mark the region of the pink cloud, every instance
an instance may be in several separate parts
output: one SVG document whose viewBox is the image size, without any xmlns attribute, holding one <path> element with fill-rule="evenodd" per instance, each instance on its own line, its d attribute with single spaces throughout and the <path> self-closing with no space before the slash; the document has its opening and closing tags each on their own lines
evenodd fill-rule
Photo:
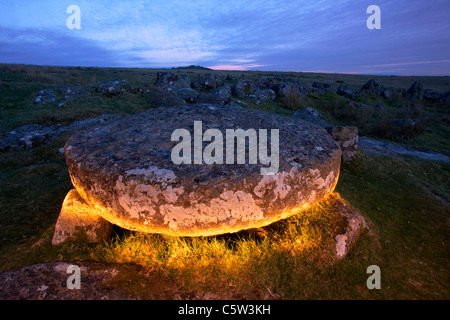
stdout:
<svg viewBox="0 0 450 320">
<path fill-rule="evenodd" d="M 245 71 L 249 68 L 261 67 L 265 65 L 249 64 L 245 64 L 247 65 L 224 65 L 208 66 L 208 68 L 215 70 L 224 70 L 241 71 Z"/>
</svg>

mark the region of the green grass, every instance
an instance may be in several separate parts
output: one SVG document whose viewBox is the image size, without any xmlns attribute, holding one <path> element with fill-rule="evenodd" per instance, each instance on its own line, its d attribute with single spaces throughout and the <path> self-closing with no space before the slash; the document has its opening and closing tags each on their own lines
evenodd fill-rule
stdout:
<svg viewBox="0 0 450 320">
<path fill-rule="evenodd" d="M 359 135 L 377 139 L 392 143 L 400 143 L 407 146 L 421 150 L 427 150 L 450 155 L 450 143 L 448 137 L 450 136 L 449 115 L 449 108 L 441 105 L 434 105 L 428 102 L 421 105 L 418 114 L 411 111 L 411 103 L 404 99 L 399 102 L 392 102 L 380 97 L 371 94 L 357 97 L 357 101 L 369 105 L 369 108 L 352 107 L 347 104 L 350 99 L 339 96 L 329 92 L 321 95 L 310 95 L 305 104 L 313 107 L 319 110 L 325 120 L 332 125 L 344 125 L 357 126 Z M 388 123 L 386 129 L 392 129 L 392 136 L 385 136 L 379 129 L 384 121 L 388 122 L 398 118 L 406 118 L 419 119 L 423 122 L 424 128 L 423 132 L 420 131 L 411 133 L 407 132 L 396 131 Z M 376 104 L 381 104 L 385 106 L 386 110 L 375 110 L 370 107 Z"/>
<path fill-rule="evenodd" d="M 8 197 L 9 215 L 2 217 L 2 234 L 10 241 L 2 242 L 0 269 L 8 269 L 45 261 L 92 261 L 108 263 L 137 264 L 149 271 L 161 274 L 185 291 L 211 291 L 225 294 L 229 289 L 244 296 L 254 293 L 263 298 L 306 299 L 448 299 L 448 208 L 432 195 L 424 192 L 423 184 L 433 185 L 436 193 L 448 198 L 449 192 L 447 183 L 450 169 L 448 165 L 414 160 L 397 160 L 360 153 L 355 164 L 344 166 L 337 189 L 341 196 L 362 212 L 368 221 L 370 231 L 363 235 L 349 256 L 340 262 L 334 263 L 334 236 L 342 231 L 342 224 L 333 209 L 323 202 L 304 213 L 254 231 L 206 238 L 180 238 L 124 232 L 107 242 L 96 245 L 70 244 L 54 247 L 50 244 L 54 226 L 64 194 L 70 187 L 68 177 L 55 165 L 22 172 L 23 176 L 31 176 L 28 187 L 11 185 L 12 177 L 5 177 L 4 183 L 15 191 L 8 194 L 2 193 L 2 204 Z M 365 287 L 367 267 L 372 264 L 379 265 L 382 271 L 382 290 L 372 291 Z M 35 184 L 45 185 L 45 192 L 32 190 Z M 16 219 L 11 219 L 16 212 L 23 213 Z"/>
<path fill-rule="evenodd" d="M 343 228 L 342 220 L 332 206 L 325 200 L 301 214 L 260 229 L 240 232 L 236 234 L 202 238 L 177 238 L 158 235 L 146 235 L 116 229 L 116 235 L 108 241 L 98 244 L 66 244 L 58 246 L 51 245 L 54 228 L 65 195 L 72 187 L 63 155 L 57 151 L 72 133 L 68 132 L 59 136 L 49 144 L 32 149 L 0 153 L 0 270 L 8 270 L 31 264 L 54 261 L 93 261 L 107 264 L 120 263 L 127 271 L 108 285 L 112 288 L 125 286 L 145 297 L 149 295 L 140 286 L 144 280 L 137 277 L 132 266 L 138 266 L 148 274 L 158 274 L 162 282 L 173 284 L 175 292 L 214 292 L 224 297 L 230 292 L 240 297 L 291 299 L 449 299 L 449 208 L 434 195 L 450 200 L 450 164 L 412 158 L 393 159 L 360 151 L 355 162 L 343 165 L 336 191 L 365 216 L 370 228 L 364 233 L 348 257 L 338 262 L 334 258 L 334 238 Z M 47 76 L 52 70 L 36 76 L 48 80 L 45 84 L 27 80 L 27 72 L 18 70 L 3 71 L 0 100 L 1 111 L 0 132 L 4 133 L 20 125 L 31 123 L 66 123 L 104 113 L 136 113 L 148 108 L 145 95 L 124 94 L 118 97 L 106 98 L 92 91 L 93 99 L 82 98 L 75 104 L 57 108 L 53 105 L 36 106 L 32 104 L 34 93 L 42 88 L 55 86 L 58 81 Z M 154 71 L 76 68 L 59 70 L 61 74 L 53 77 L 81 78 L 83 83 L 95 78 L 101 80 L 122 78 L 138 83 L 147 79 L 155 79 Z M 446 123 L 437 121 L 442 110 L 433 109 L 435 119 L 424 134 L 404 143 L 424 148 L 431 146 L 437 151 L 445 153 L 448 147 L 448 128 L 442 129 Z M 321 110 L 326 120 L 333 124 L 345 124 L 336 112 L 347 100 L 332 94 L 307 97 L 306 103 Z M 287 115 L 293 112 L 283 107 L 283 102 L 277 99 L 256 105 L 248 101 L 247 107 Z M 382 290 L 368 290 L 366 268 L 374 264 L 381 267 Z M 325 75 L 293 74 L 306 80 L 318 79 L 327 80 Z M 387 104 L 388 110 L 394 112 L 399 106 Z M 71 75 L 72 70 L 78 72 L 78 76 Z M 345 81 L 358 79 L 342 77 Z"/>
</svg>

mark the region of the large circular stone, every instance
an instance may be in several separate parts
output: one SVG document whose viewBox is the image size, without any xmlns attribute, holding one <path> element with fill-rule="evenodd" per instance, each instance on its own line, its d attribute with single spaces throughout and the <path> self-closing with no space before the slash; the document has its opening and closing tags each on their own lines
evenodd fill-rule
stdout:
<svg viewBox="0 0 450 320">
<path fill-rule="evenodd" d="M 88 132 L 80 132 L 71 137 L 65 145 L 65 155 L 72 182 L 82 198 L 107 220 L 126 229 L 152 233 L 160 233 L 178 236 L 205 236 L 233 232 L 249 228 L 260 227 L 299 212 L 315 202 L 319 201 L 332 192 L 338 180 L 341 157 L 340 148 L 324 129 L 298 119 L 248 109 L 202 105 L 190 105 L 174 108 L 158 108 L 124 118 Z M 260 151 L 249 148 L 250 141 L 246 141 L 245 164 L 236 164 L 237 143 L 234 148 L 235 164 L 226 164 L 226 139 L 227 129 L 255 129 L 261 141 L 261 129 L 267 129 L 269 155 L 275 139 L 271 129 L 279 129 L 279 167 L 275 174 L 262 176 L 260 168 L 270 167 L 257 158 L 257 164 L 249 164 L 249 153 Z M 183 164 L 174 164 L 171 151 L 182 140 L 171 141 L 172 133 L 177 129 L 186 129 L 192 136 L 192 161 L 194 162 L 194 121 L 202 121 L 202 132 L 211 129 L 218 129 L 223 135 L 223 164 Z M 202 150 L 215 141 L 217 137 L 202 142 Z"/>
</svg>

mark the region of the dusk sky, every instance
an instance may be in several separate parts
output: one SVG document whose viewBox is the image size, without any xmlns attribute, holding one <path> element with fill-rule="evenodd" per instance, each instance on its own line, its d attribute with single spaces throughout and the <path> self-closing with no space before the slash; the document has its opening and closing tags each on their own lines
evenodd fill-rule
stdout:
<svg viewBox="0 0 450 320">
<path fill-rule="evenodd" d="M 0 0 L 0 63 L 13 63 L 47 65 L 117 67 L 143 67 L 152 68 L 197 65 L 219 69 L 321 72 L 334 73 L 392 74 L 401 75 L 450 75 L 450 0 L 444 0 L 350 0 L 310 1 L 302 0 L 276 1 L 192 0 L 108 1 L 60 0 L 39 1 L 23 0 Z M 371 4 L 381 8 L 381 29 L 369 30 L 365 24 L 370 15 L 366 11 Z M 81 29 L 68 29 L 66 22 L 71 15 L 66 12 L 69 5 L 78 5 L 81 13 Z"/>
</svg>

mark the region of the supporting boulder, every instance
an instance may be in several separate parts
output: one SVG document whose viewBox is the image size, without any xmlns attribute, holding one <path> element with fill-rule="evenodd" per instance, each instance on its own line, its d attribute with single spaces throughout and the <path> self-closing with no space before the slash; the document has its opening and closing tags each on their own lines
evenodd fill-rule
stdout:
<svg viewBox="0 0 450 320">
<path fill-rule="evenodd" d="M 337 193 L 333 193 L 329 198 L 329 200 L 332 204 L 347 221 L 345 232 L 336 236 L 336 258 L 340 260 L 346 257 L 359 239 L 359 237 L 368 227 L 364 217 L 356 210 L 353 208 L 343 199 Z"/>
<path fill-rule="evenodd" d="M 52 245 L 58 245 L 67 242 L 76 242 L 97 243 L 102 241 L 108 239 L 112 232 L 113 225 L 104 219 L 101 215 L 102 208 L 88 205 L 85 202 L 73 188 L 66 196 L 59 216 L 56 225 L 54 235 L 52 241 Z"/>
<path fill-rule="evenodd" d="M 327 129 L 328 133 L 332 136 L 332 138 L 336 140 L 341 148 L 342 152 L 342 162 L 348 162 L 353 161 L 356 157 L 357 153 L 358 139 L 358 128 L 353 126 L 336 126 L 334 127 L 328 127 Z"/>
</svg>

